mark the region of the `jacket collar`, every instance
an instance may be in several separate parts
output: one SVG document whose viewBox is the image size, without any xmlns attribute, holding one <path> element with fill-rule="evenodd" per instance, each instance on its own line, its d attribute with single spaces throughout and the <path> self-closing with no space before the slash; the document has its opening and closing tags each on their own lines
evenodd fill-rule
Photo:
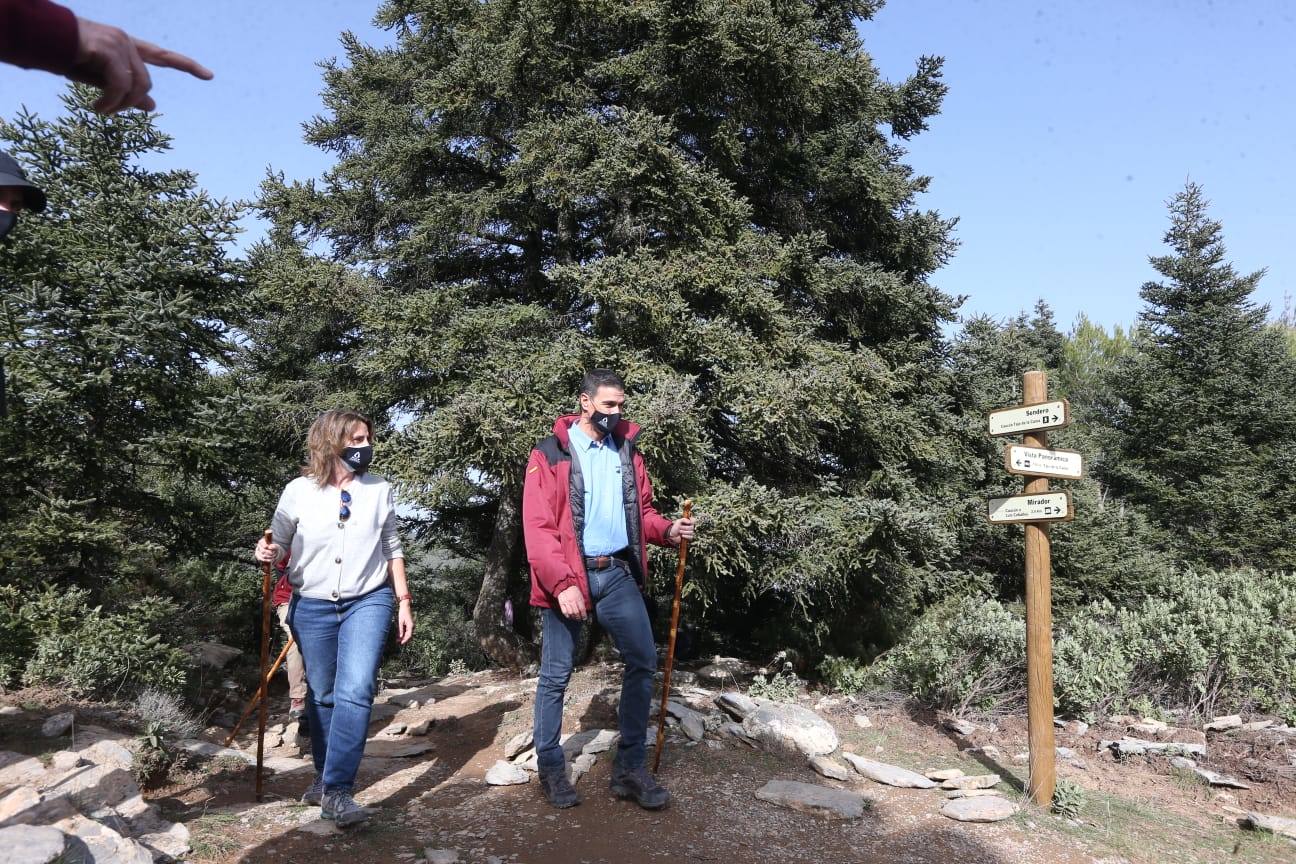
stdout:
<svg viewBox="0 0 1296 864">
<path fill-rule="evenodd" d="M 562 415 L 554 422 L 552 430 L 563 450 L 570 453 L 570 440 L 569 429 L 581 419 L 579 414 Z M 621 441 L 635 441 L 640 431 L 640 426 L 623 418 L 612 432 L 614 439 Z"/>
</svg>

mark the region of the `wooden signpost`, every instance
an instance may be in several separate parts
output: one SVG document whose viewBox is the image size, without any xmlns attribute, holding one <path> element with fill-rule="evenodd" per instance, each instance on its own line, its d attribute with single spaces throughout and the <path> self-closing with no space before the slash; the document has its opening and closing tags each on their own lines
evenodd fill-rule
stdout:
<svg viewBox="0 0 1296 864">
<path fill-rule="evenodd" d="M 1029 773 L 1027 793 L 1038 805 L 1049 806 L 1053 800 L 1056 778 L 1052 675 L 1050 523 L 1074 518 L 1070 493 L 1049 490 L 1049 478 L 1078 479 L 1083 476 L 1083 457 L 1075 451 L 1048 449 L 1047 430 L 1064 427 L 1070 423 L 1070 410 L 1067 401 L 1047 401 L 1047 378 L 1044 372 L 1032 371 L 1023 375 L 1023 404 L 989 413 L 989 433 L 994 436 L 1023 435 L 1023 444 L 1008 444 L 1003 455 L 1007 472 L 1028 477 L 1021 495 L 990 499 L 987 504 L 987 519 L 994 524 L 1022 523 L 1025 527 L 1025 570 L 1027 645 Z"/>
</svg>

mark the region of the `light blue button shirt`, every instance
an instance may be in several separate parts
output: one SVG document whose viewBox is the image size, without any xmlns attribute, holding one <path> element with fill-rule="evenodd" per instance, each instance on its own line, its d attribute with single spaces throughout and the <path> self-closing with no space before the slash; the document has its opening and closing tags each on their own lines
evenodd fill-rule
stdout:
<svg viewBox="0 0 1296 864">
<path fill-rule="evenodd" d="M 626 548 L 628 541 L 624 504 L 621 458 L 610 435 L 599 442 L 593 440 L 580 429 L 578 425 L 572 425 L 569 431 L 571 449 L 579 460 L 584 482 L 584 509 L 583 546 L 586 556 L 608 555 Z"/>
</svg>

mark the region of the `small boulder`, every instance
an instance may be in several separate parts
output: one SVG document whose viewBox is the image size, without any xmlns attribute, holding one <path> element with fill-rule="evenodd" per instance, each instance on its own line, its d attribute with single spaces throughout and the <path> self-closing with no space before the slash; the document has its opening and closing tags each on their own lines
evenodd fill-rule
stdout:
<svg viewBox="0 0 1296 864">
<path fill-rule="evenodd" d="M 942 726 L 946 729 L 955 733 L 961 736 L 967 736 L 973 734 L 977 729 L 976 725 L 966 720 L 959 718 L 951 717 L 947 717 L 942 720 Z"/>
<path fill-rule="evenodd" d="M 618 730 L 606 729 L 599 729 L 593 738 L 582 745 L 581 753 L 594 755 L 608 751 L 618 743 L 620 736 Z"/>
<path fill-rule="evenodd" d="M 1248 812 L 1241 821 L 1244 826 L 1254 829 L 1296 839 L 1296 819 L 1262 814 L 1255 812 Z"/>
<path fill-rule="evenodd" d="M 485 781 L 488 785 L 499 786 L 527 784 L 530 779 L 530 774 L 519 766 L 503 760 L 499 760 L 486 772 Z"/>
<path fill-rule="evenodd" d="M 942 788 L 948 790 L 963 790 L 986 789 L 992 788 L 999 783 L 1001 778 L 998 774 L 985 774 L 987 775 L 964 776 L 948 779 L 942 782 Z"/>
<path fill-rule="evenodd" d="M 51 755 L 50 768 L 58 772 L 64 772 L 83 764 L 81 754 L 70 751 L 58 751 Z"/>
<path fill-rule="evenodd" d="M 952 800 L 962 798 L 983 797 L 1002 796 L 999 791 L 992 789 L 958 789 L 945 792 L 945 798 Z"/>
<path fill-rule="evenodd" d="M 68 711 L 53 715 L 46 719 L 42 726 L 41 731 L 42 736 L 49 738 L 59 737 L 68 733 L 73 725 L 75 717 L 74 712 Z"/>
<path fill-rule="evenodd" d="M 941 782 L 965 776 L 965 772 L 960 769 L 953 768 L 947 769 L 929 769 L 923 773 L 927 778 L 934 781 Z"/>
<path fill-rule="evenodd" d="M 22 714 L 22 709 L 17 706 L 9 705 L 0 706 L 0 717 L 16 716 Z"/>
<path fill-rule="evenodd" d="M 19 786 L 7 792 L 0 793 L 0 823 L 6 822 L 22 812 L 41 803 L 41 795 L 33 788 L 26 786 Z"/>
<path fill-rule="evenodd" d="M 410 736 L 423 736 L 427 734 L 430 728 L 434 724 L 434 720 L 430 718 L 426 718 L 407 726 L 405 730 L 405 735 Z"/>
<path fill-rule="evenodd" d="M 200 665 L 219 670 L 223 668 L 243 653 L 241 650 L 218 642 L 209 641 L 190 644 L 186 649 Z"/>
<path fill-rule="evenodd" d="M 749 679 L 755 674 L 755 667 L 743 660 L 736 658 L 715 656 L 711 663 L 697 670 L 696 674 L 699 680 L 714 685 L 732 684 Z"/>
<path fill-rule="evenodd" d="M 423 851 L 426 864 L 456 864 L 460 861 L 458 849 L 437 849 L 427 848 Z"/>
<path fill-rule="evenodd" d="M 1243 722 L 1240 715 L 1225 715 L 1213 719 L 1203 726 L 1204 731 L 1209 732 L 1222 732 L 1241 728 Z"/>
<path fill-rule="evenodd" d="M 740 722 L 749 714 L 756 710 L 758 706 L 754 700 L 742 693 L 734 691 L 727 691 L 718 695 L 715 700 L 717 706 Z"/>
<path fill-rule="evenodd" d="M 826 756 L 819 755 L 810 758 L 809 763 L 812 769 L 822 776 L 839 781 L 845 781 L 849 779 L 851 773 L 843 765 Z"/>
<path fill-rule="evenodd" d="M 504 758 L 511 760 L 531 747 L 533 743 L 533 730 L 528 729 L 512 737 L 504 746 Z"/>
<path fill-rule="evenodd" d="M 134 752 L 116 741 L 103 740 L 81 751 L 79 757 L 92 764 L 99 765 L 105 765 L 129 770 L 134 762 Z"/>
<path fill-rule="evenodd" d="M 792 703 L 770 703 L 758 707 L 743 718 L 743 727 L 746 735 L 771 750 L 789 752 L 799 752 L 807 756 L 822 755 L 834 752 L 840 743 L 835 729 L 821 717 L 808 709 Z"/>
<path fill-rule="evenodd" d="M 597 759 L 597 755 L 586 753 L 580 753 L 571 763 L 568 767 L 568 773 L 569 781 L 574 787 L 580 780 L 593 766 Z"/>
<path fill-rule="evenodd" d="M 62 831 L 54 827 L 44 826 L 17 825 L 0 829 L 0 848 L 5 850 L 5 864 L 49 864 L 59 860 L 63 854 L 66 838 Z"/>
<path fill-rule="evenodd" d="M 873 724 L 868 716 L 862 714 L 858 714 L 853 716 L 853 721 L 856 727 L 863 729 L 867 729 L 872 728 Z"/>
</svg>

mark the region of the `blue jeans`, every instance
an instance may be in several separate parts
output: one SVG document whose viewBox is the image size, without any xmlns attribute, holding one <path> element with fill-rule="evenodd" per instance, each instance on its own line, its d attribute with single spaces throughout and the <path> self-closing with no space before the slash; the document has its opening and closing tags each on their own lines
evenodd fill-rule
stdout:
<svg viewBox="0 0 1296 864">
<path fill-rule="evenodd" d="M 304 658 L 307 682 L 307 707 L 311 728 L 311 747 L 316 774 L 322 778 L 327 792 L 352 791 L 366 741 L 379 663 L 392 620 L 396 597 L 388 585 L 367 594 L 337 601 L 294 596 L 288 614 L 290 628 Z"/>
<path fill-rule="evenodd" d="M 620 737 L 616 762 L 622 769 L 632 769 L 644 765 L 646 737 L 657 659 L 652 633 L 643 597 L 637 584 L 624 563 L 615 560 L 607 569 L 588 572 L 589 586 L 598 622 L 611 635 L 624 663 L 623 681 L 618 714 Z M 542 652 L 535 706 L 534 733 L 538 765 L 543 771 L 559 770 L 565 762 L 560 740 L 564 694 L 574 665 L 574 651 L 583 622 L 566 619 L 556 607 L 544 610 Z"/>
</svg>

